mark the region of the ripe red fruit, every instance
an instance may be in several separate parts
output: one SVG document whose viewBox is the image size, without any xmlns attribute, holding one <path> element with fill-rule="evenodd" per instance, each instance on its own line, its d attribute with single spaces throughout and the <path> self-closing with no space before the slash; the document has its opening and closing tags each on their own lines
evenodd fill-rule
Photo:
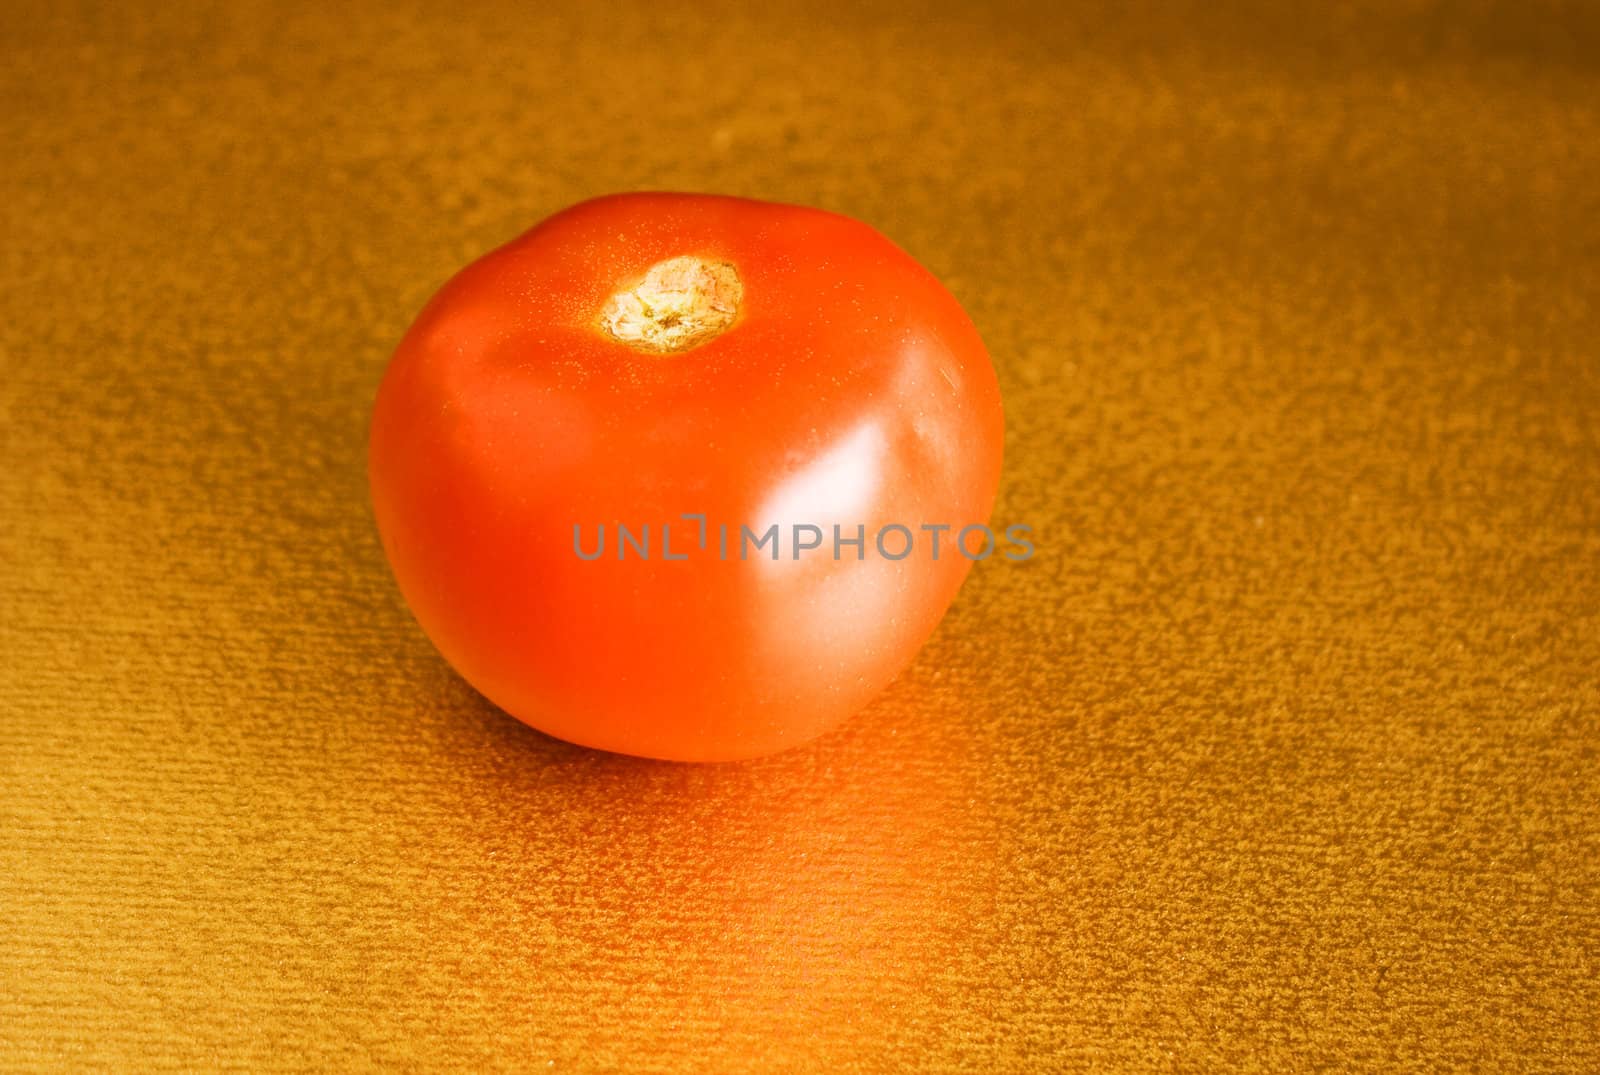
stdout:
<svg viewBox="0 0 1600 1075">
<path fill-rule="evenodd" d="M 517 718 L 562 739 L 624 753 L 683 760 L 726 760 L 767 753 L 814 738 L 865 704 L 909 663 L 948 607 L 972 562 L 954 548 L 962 527 L 986 522 L 999 481 L 1003 421 L 996 379 L 980 337 L 953 297 L 905 252 L 861 222 L 813 209 L 707 195 L 631 194 L 594 199 L 561 212 L 463 270 L 431 300 L 401 342 L 379 390 L 371 427 L 370 482 L 379 531 L 402 592 L 429 637 L 468 681 Z M 779 559 L 743 540 L 743 527 L 758 537 L 779 523 Z"/>
</svg>

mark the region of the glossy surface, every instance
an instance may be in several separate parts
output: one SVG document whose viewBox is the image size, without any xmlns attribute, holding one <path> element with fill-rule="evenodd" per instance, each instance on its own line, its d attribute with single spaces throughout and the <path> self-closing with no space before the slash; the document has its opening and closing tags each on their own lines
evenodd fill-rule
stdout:
<svg viewBox="0 0 1600 1075">
<path fill-rule="evenodd" d="M 466 679 L 514 715 L 563 740 L 672 761 L 719 761 L 753 757 L 808 741 L 859 709 L 908 664 L 946 609 L 973 561 L 950 546 L 964 527 L 987 522 L 999 476 L 1003 430 L 998 387 L 982 342 L 955 300 L 925 269 L 871 228 L 833 213 L 727 197 L 639 193 L 595 199 L 561 212 L 453 277 L 408 330 L 379 391 L 372 421 L 370 472 L 375 514 L 402 591 L 428 634 Z M 608 298 L 662 263 L 688 254 L 735 266 L 744 288 L 736 323 L 695 349 L 665 355 L 628 346 L 601 329 Z M 909 555 L 897 531 L 878 549 L 884 527 L 908 528 Z M 926 524 L 949 529 L 938 556 Z M 834 529 L 864 546 L 834 545 Z"/>
<path fill-rule="evenodd" d="M 0 844 L 0 1069 L 661 1072 L 1599 1071 L 1600 447 L 1600 258 L 1600 111 L 1594 7 L 1544 2 L 937 3 L 907 21 L 888 3 L 638 4 L 66 4 L 8 0 L 0 119 Z M 1037 527 L 1034 560 L 977 564 L 924 651 L 868 709 L 810 745 L 750 763 L 695 767 L 606 755 L 544 737 L 491 706 L 441 661 L 396 592 L 369 510 L 365 452 L 373 395 L 397 341 L 442 279 L 535 220 L 592 194 L 628 188 L 709 189 L 832 208 L 888 233 L 957 295 L 990 347 L 1006 404 L 1007 455 L 994 517 Z"/>
</svg>

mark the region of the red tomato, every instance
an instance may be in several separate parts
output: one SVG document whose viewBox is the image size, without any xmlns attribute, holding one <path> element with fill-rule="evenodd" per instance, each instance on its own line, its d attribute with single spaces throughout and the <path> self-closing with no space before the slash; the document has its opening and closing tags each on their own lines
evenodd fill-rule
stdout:
<svg viewBox="0 0 1600 1075">
<path fill-rule="evenodd" d="M 860 708 L 907 665 L 938 623 L 972 564 L 955 546 L 961 528 L 986 522 L 999 481 L 1003 420 L 996 379 L 980 337 L 955 300 L 928 271 L 871 227 L 826 211 L 709 195 L 619 194 L 567 208 L 461 271 L 427 305 L 401 342 L 376 396 L 368 463 L 376 520 L 400 588 L 424 630 L 451 664 L 490 700 L 532 726 L 574 743 L 662 759 L 725 760 L 758 756 L 812 739 Z M 778 523 L 777 543 L 749 547 Z"/>
</svg>

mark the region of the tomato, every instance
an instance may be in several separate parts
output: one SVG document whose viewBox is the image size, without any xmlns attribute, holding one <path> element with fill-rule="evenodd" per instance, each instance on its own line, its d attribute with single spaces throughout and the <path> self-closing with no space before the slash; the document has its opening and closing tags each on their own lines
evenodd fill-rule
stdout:
<svg viewBox="0 0 1600 1075">
<path fill-rule="evenodd" d="M 712 761 L 753 757 L 811 740 L 862 707 L 907 665 L 937 625 L 984 544 L 983 532 L 1000 479 L 1003 421 L 997 382 L 981 338 L 956 301 L 927 270 L 870 226 L 827 211 L 720 196 L 645 193 L 607 196 L 566 209 L 462 270 L 426 305 L 399 345 L 376 394 L 368 470 L 377 525 L 400 589 L 426 634 L 467 681 L 510 714 L 555 737 L 606 750 L 665 759 Z"/>
</svg>

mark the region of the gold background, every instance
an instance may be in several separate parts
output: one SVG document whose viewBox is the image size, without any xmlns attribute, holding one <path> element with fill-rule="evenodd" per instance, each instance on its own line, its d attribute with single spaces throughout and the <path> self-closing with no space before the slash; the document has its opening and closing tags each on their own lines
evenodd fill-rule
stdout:
<svg viewBox="0 0 1600 1075">
<path fill-rule="evenodd" d="M 1263 3 L 956 5 L 905 14 L 853 4 L 705 5 L 7 5 L 3 42 L 0 558 L 0 1064 L 7 1068 L 691 1070 L 1600 1069 L 1600 676 L 1600 20 L 1593 6 L 1541 3 Z M 873 222 L 949 282 L 991 345 L 1008 406 L 1008 464 L 995 521 L 1034 524 L 1041 553 L 1030 563 L 980 565 L 918 663 L 864 715 L 815 746 L 754 764 L 697 768 L 603 756 L 544 739 L 491 709 L 442 664 L 409 618 L 385 569 L 365 498 L 367 408 L 389 351 L 429 293 L 465 261 L 580 197 L 627 188 L 701 189 L 822 205 Z"/>
</svg>

